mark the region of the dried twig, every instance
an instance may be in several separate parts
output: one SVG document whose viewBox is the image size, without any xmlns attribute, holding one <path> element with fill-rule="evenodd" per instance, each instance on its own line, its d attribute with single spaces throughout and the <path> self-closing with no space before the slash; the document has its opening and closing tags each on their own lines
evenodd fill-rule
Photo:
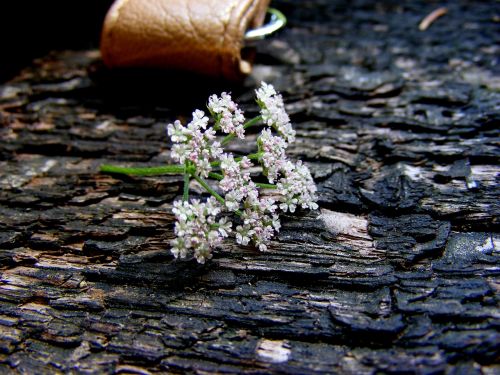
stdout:
<svg viewBox="0 0 500 375">
<path fill-rule="evenodd" d="M 425 31 L 435 20 L 444 15 L 449 11 L 446 7 L 441 7 L 436 9 L 430 13 L 420 22 L 419 26 L 419 30 L 421 31 Z"/>
</svg>

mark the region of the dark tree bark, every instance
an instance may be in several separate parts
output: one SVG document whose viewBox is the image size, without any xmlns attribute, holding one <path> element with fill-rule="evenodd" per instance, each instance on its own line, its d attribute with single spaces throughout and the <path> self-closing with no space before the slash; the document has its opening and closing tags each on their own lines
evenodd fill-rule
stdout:
<svg viewBox="0 0 500 375">
<path fill-rule="evenodd" d="M 273 3 L 290 17 L 287 30 L 258 46 L 256 70 L 243 87 L 229 87 L 250 116 L 256 111 L 252 93 L 257 81 L 266 80 L 282 92 L 299 137 L 288 153 L 308 163 L 319 187 L 320 211 L 283 216 L 283 229 L 265 253 L 227 241 L 208 264 L 173 260 L 168 244 L 173 235 L 172 201 L 182 193 L 181 177 L 120 177 L 98 173 L 100 163 L 155 166 L 170 161 L 165 124 L 204 106 L 207 94 L 223 88 L 193 78 L 109 72 L 100 67 L 97 51 L 56 52 L 38 60 L 0 88 L 0 266 L 0 372 L 36 374 L 71 373 L 348 373 L 414 373 L 491 374 L 499 372 L 499 197 L 499 16 L 492 2 L 466 1 L 425 2 L 319 1 L 311 2 L 277 1 Z M 420 20 L 439 5 L 449 9 L 425 31 L 417 30 Z"/>
</svg>

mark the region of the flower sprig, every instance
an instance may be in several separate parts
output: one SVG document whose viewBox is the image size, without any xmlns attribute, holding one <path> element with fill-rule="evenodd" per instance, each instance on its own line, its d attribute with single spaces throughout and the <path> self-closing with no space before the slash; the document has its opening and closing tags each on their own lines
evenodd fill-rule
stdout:
<svg viewBox="0 0 500 375">
<path fill-rule="evenodd" d="M 236 243 L 243 245 L 252 243 L 265 252 L 270 241 L 280 228 L 279 211 L 294 213 L 297 207 L 314 210 L 318 208 L 315 184 L 308 168 L 300 161 L 294 162 L 286 156 L 287 146 L 295 140 L 295 134 L 281 96 L 270 84 L 263 83 L 256 91 L 256 100 L 260 108 L 260 115 L 246 122 L 243 112 L 227 93 L 210 96 L 207 106 L 213 121 L 213 126 L 203 110 L 195 110 L 191 121 L 185 126 L 178 120 L 167 126 L 167 132 L 172 142 L 171 157 L 180 164 L 148 168 L 127 168 L 108 165 L 101 165 L 102 172 L 138 175 L 179 174 L 184 176 L 183 199 L 174 202 L 173 212 L 176 219 L 174 230 L 176 238 L 170 242 L 172 254 L 177 258 L 194 256 L 200 264 L 212 257 L 212 250 L 220 245 L 224 239 L 234 232 Z M 223 147 L 236 138 L 245 139 L 245 130 L 256 125 L 264 126 L 257 140 L 257 152 L 239 157 L 225 151 Z M 196 180 L 211 196 L 204 203 L 197 199 L 189 200 L 189 188 L 191 179 Z M 257 168 L 267 178 L 268 183 L 255 182 L 251 176 Z M 272 189 L 272 197 L 264 193 Z M 236 218 L 236 225 L 230 218 Z M 221 140 L 217 135 L 225 135 Z"/>
</svg>

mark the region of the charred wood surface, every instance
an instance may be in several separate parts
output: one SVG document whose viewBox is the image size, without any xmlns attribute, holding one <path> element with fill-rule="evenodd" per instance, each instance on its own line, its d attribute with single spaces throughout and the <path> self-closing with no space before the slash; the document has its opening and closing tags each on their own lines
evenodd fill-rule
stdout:
<svg viewBox="0 0 500 375">
<path fill-rule="evenodd" d="M 98 173 L 100 163 L 136 166 L 157 165 L 169 162 L 169 146 L 164 126 L 177 118 L 186 119 L 194 108 L 204 107 L 207 94 L 220 89 L 188 77 L 119 76 L 100 67 L 98 51 L 59 51 L 37 60 L 0 88 L 0 372 L 33 374 L 76 373 L 344 373 L 348 374 L 407 373 L 493 374 L 499 371 L 499 187 L 499 10 L 489 1 L 422 2 L 320 1 L 311 2 L 277 1 L 273 3 L 289 16 L 289 27 L 274 38 L 259 45 L 255 71 L 242 87 L 228 87 L 250 115 L 257 109 L 251 95 L 256 82 L 266 79 L 282 92 L 299 137 L 288 153 L 308 163 L 319 187 L 320 211 L 284 216 L 282 230 L 265 253 L 227 242 L 206 265 L 172 259 L 168 243 L 173 236 L 172 201 L 182 193 L 182 177 L 119 177 Z M 423 32 L 417 26 L 424 16 L 443 4 L 449 11 Z"/>
</svg>

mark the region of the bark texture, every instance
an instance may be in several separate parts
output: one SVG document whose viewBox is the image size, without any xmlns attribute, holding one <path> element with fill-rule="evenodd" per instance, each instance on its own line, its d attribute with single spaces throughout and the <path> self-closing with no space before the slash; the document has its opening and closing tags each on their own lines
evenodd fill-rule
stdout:
<svg viewBox="0 0 500 375">
<path fill-rule="evenodd" d="M 182 177 L 118 177 L 98 173 L 100 163 L 136 166 L 159 165 L 169 161 L 169 146 L 164 126 L 177 118 L 186 119 L 194 108 L 203 108 L 208 93 L 220 90 L 211 84 L 183 77 L 116 76 L 101 69 L 97 51 L 59 51 L 36 61 L 0 88 L 0 372 L 36 374 L 73 373 L 296 373 L 344 373 L 349 374 L 404 373 L 494 374 L 499 370 L 499 186 L 499 18 L 492 1 L 451 1 L 438 3 L 419 1 L 281 1 L 272 3 L 290 17 L 287 30 L 258 46 L 257 67 L 243 87 L 229 89 L 250 115 L 256 111 L 252 90 L 260 79 L 274 84 L 283 94 L 299 137 L 288 153 L 305 161 L 311 168 L 319 188 L 320 211 L 282 217 L 283 228 L 265 254 L 229 242 L 203 267 L 192 261 L 173 261 L 168 244 L 173 235 L 172 200 L 182 194 Z M 445 5 L 449 11 L 424 31 L 417 30 L 419 21 L 437 7 Z"/>
</svg>

